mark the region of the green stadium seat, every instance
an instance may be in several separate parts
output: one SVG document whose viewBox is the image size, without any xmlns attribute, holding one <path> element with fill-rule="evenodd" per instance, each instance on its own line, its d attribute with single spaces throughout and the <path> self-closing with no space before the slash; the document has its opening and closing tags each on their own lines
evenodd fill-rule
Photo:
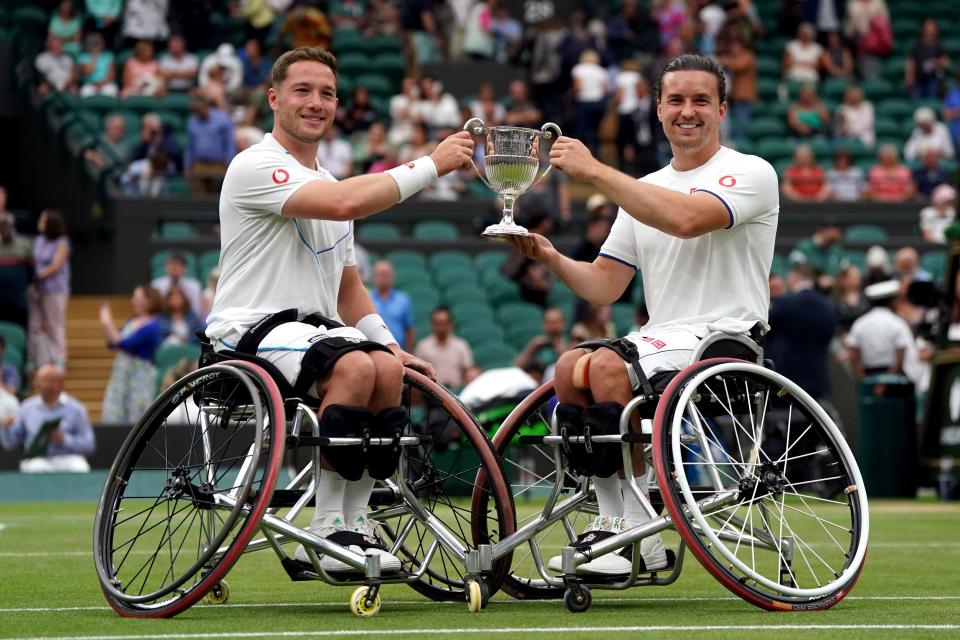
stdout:
<svg viewBox="0 0 960 640">
<path fill-rule="evenodd" d="M 767 55 L 759 54 L 756 59 L 758 78 L 771 78 L 778 79 L 782 73 L 782 61 L 780 57 L 773 55 Z"/>
<path fill-rule="evenodd" d="M 785 277 L 789 268 L 789 262 L 782 254 L 774 253 L 770 270 L 771 274 L 778 275 L 782 277 Z"/>
<path fill-rule="evenodd" d="M 780 81 L 773 78 L 760 77 L 757 81 L 758 94 L 761 101 L 766 102 L 772 102 L 778 99 Z"/>
<path fill-rule="evenodd" d="M 165 239 L 174 239 L 193 238 L 198 235 L 197 229 L 192 223 L 186 222 L 163 222 L 160 226 L 158 236 Z"/>
<path fill-rule="evenodd" d="M 486 283 L 486 296 L 490 302 L 495 308 L 503 304 L 515 302 L 519 302 L 521 299 L 519 288 L 514 282 L 506 280 L 497 280 Z"/>
<path fill-rule="evenodd" d="M 382 240 L 393 240 L 398 239 L 402 236 L 400 230 L 396 225 L 389 223 L 367 222 L 361 222 L 356 228 L 358 239 L 364 242 L 368 242 Z"/>
<path fill-rule="evenodd" d="M 158 106 L 157 98 L 153 96 L 137 95 L 132 95 L 127 97 L 120 99 L 120 104 L 121 108 L 138 112 L 143 113 L 156 110 Z"/>
<path fill-rule="evenodd" d="M 4 351 L 2 362 L 10 365 L 19 371 L 23 369 L 25 361 L 25 354 L 24 349 L 14 345 L 7 344 L 7 345 Z M 19 389 L 15 389 L 15 391 L 19 391 Z"/>
<path fill-rule="evenodd" d="M 473 259 L 474 263 L 480 271 L 485 271 L 491 268 L 498 270 L 508 255 L 506 251 L 498 250 L 488 250 L 476 254 Z"/>
<path fill-rule="evenodd" d="M 385 75 L 370 73 L 356 76 L 356 85 L 366 87 L 370 94 L 387 98 L 391 97 L 395 93 L 396 85 Z"/>
<path fill-rule="evenodd" d="M 357 51 L 337 56 L 337 68 L 339 74 L 351 76 L 357 76 L 369 72 L 371 68 L 371 62 L 369 57 L 364 53 Z"/>
<path fill-rule="evenodd" d="M 785 136 L 787 133 L 787 128 L 786 121 L 778 118 L 764 117 L 757 117 L 752 119 L 748 126 L 748 132 L 751 139 L 758 141 L 767 138 Z"/>
<path fill-rule="evenodd" d="M 217 268 L 219 264 L 220 253 L 219 249 L 211 249 L 200 254 L 198 262 L 198 269 L 201 283 L 205 285 L 212 270 Z"/>
<path fill-rule="evenodd" d="M 920 263 L 922 268 L 929 273 L 935 281 L 942 281 L 944 277 L 946 264 L 946 253 L 943 251 L 935 250 L 926 252 L 922 255 Z"/>
<path fill-rule="evenodd" d="M 489 325 L 474 325 L 461 327 L 457 326 L 454 332 L 455 334 L 468 342 L 472 346 L 485 343 L 494 344 L 503 344 L 505 340 L 504 334 L 501 328 L 496 325 L 491 324 Z"/>
<path fill-rule="evenodd" d="M 901 125 L 897 120 L 886 116 L 878 116 L 875 121 L 875 133 L 877 137 L 896 137 L 900 135 Z"/>
<path fill-rule="evenodd" d="M 402 264 L 413 265 L 419 266 L 421 269 L 426 270 L 427 264 L 426 259 L 423 254 L 410 250 L 401 249 L 388 252 L 383 257 L 389 261 L 396 267 Z"/>
<path fill-rule="evenodd" d="M 432 311 L 440 302 L 440 297 L 438 292 L 428 283 L 418 283 L 414 282 L 405 285 L 400 289 L 409 295 L 415 308 L 421 307 L 426 308 Z"/>
<path fill-rule="evenodd" d="M 197 278 L 197 258 L 192 252 L 180 250 L 162 250 L 152 255 L 150 259 L 150 278 L 154 279 L 165 275 L 165 264 L 168 257 L 174 254 L 178 254 L 182 256 L 186 263 L 186 276 Z"/>
<path fill-rule="evenodd" d="M 487 343 L 480 347 L 474 349 L 474 359 L 477 366 L 483 370 L 487 370 L 495 368 L 512 367 L 515 357 L 515 351 L 504 344 Z"/>
<path fill-rule="evenodd" d="M 182 114 L 186 114 L 190 112 L 190 97 L 188 93 L 184 92 L 172 92 L 155 99 L 158 110 L 178 112 Z"/>
<path fill-rule="evenodd" d="M 168 126 L 174 131 L 186 131 L 186 126 L 187 118 L 178 112 L 174 111 L 159 111 L 158 115 L 163 123 Z"/>
<path fill-rule="evenodd" d="M 785 138 L 767 138 L 759 141 L 756 146 L 756 150 L 757 154 L 772 163 L 786 159 L 791 160 L 795 143 Z"/>
<path fill-rule="evenodd" d="M 462 251 L 456 250 L 445 250 L 434 253 L 427 259 L 430 266 L 434 271 L 451 266 L 463 267 L 472 270 L 475 268 L 471 260 L 469 255 Z"/>
<path fill-rule="evenodd" d="M 500 321 L 505 325 L 509 325 L 521 323 L 527 321 L 540 324 L 542 323 L 543 310 L 539 307 L 533 304 L 525 302 L 513 302 L 504 304 L 496 309 Z"/>
<path fill-rule="evenodd" d="M 402 53 L 403 47 L 403 43 L 399 37 L 390 35 L 382 35 L 365 39 L 364 43 L 364 48 L 371 54 L 394 53 Z"/>
<path fill-rule="evenodd" d="M 49 20 L 49 15 L 45 10 L 39 7 L 27 5 L 19 7 L 13 10 L 10 15 L 10 24 L 15 25 L 18 30 L 34 32 L 35 33 L 45 33 Z"/>
<path fill-rule="evenodd" d="M 819 89 L 820 96 L 824 99 L 828 99 L 836 101 L 841 101 L 847 87 L 853 83 L 848 80 L 839 78 L 827 77 L 821 83 Z"/>
<path fill-rule="evenodd" d="M 18 347 L 22 351 L 26 349 L 27 339 L 26 331 L 19 325 L 10 322 L 0 321 L 0 333 L 5 339 L 7 347 Z"/>
<path fill-rule="evenodd" d="M 833 146 L 827 139 L 818 137 L 805 140 L 802 142 L 808 145 L 813 153 L 817 161 L 824 165 L 829 158 L 830 158 Z"/>
<path fill-rule="evenodd" d="M 120 109 L 120 101 L 113 97 L 100 95 L 94 95 L 80 98 L 78 106 L 85 110 L 93 110 L 102 114 L 111 111 Z"/>
<path fill-rule="evenodd" d="M 871 79 L 866 79 L 861 82 L 860 86 L 866 98 L 871 101 L 874 102 L 897 96 L 900 92 L 897 91 L 891 82 L 883 78 L 875 78 Z"/>
<path fill-rule="evenodd" d="M 889 235 L 883 228 L 876 225 L 865 224 L 848 226 L 844 231 L 844 241 L 849 242 L 876 243 L 886 243 L 889 239 Z"/>
<path fill-rule="evenodd" d="M 480 285 L 472 268 L 456 267 L 451 266 L 433 273 L 433 280 L 441 289 L 445 290 L 450 288 L 461 287 L 479 288 Z"/>
<path fill-rule="evenodd" d="M 895 87 L 902 87 L 904 79 L 904 73 L 906 62 L 906 57 L 901 55 L 894 55 L 883 61 L 883 77 Z"/>
<path fill-rule="evenodd" d="M 443 291 L 442 299 L 445 305 L 451 308 L 467 302 L 481 302 L 487 300 L 487 295 L 484 290 L 475 286 L 467 286 L 463 287 L 451 287 Z"/>
<path fill-rule="evenodd" d="M 492 307 L 484 301 L 475 301 L 471 300 L 458 303 L 451 308 L 451 314 L 458 325 L 463 324 L 463 325 L 481 322 L 486 322 L 495 323 L 495 316 Z"/>
<path fill-rule="evenodd" d="M 340 56 L 348 53 L 357 52 L 363 52 L 365 45 L 365 39 L 359 30 L 355 29 L 339 28 L 334 31 L 332 48 L 338 58 L 338 64 Z"/>
<path fill-rule="evenodd" d="M 626 335 L 633 323 L 634 309 L 630 304 L 624 303 L 614 303 L 611 308 L 613 321 L 618 335 Z"/>
<path fill-rule="evenodd" d="M 425 285 L 432 286 L 432 281 L 427 271 L 423 268 L 419 266 L 410 264 L 402 264 L 394 267 L 395 279 L 397 285 L 403 287 L 411 285 Z"/>
<path fill-rule="evenodd" d="M 395 82 L 399 81 L 405 76 L 406 70 L 406 60 L 402 52 L 385 51 L 372 56 L 371 59 L 370 70 L 377 73 L 384 75 L 390 78 Z"/>
<path fill-rule="evenodd" d="M 456 240 L 458 237 L 458 232 L 456 226 L 450 222 L 440 221 L 425 221 L 416 224 L 413 229 L 413 237 L 418 239 L 429 240 Z"/>
<path fill-rule="evenodd" d="M 888 98 L 875 104 L 876 112 L 877 116 L 888 118 L 901 122 L 907 119 L 911 119 L 916 106 L 911 101 L 904 98 Z"/>
</svg>

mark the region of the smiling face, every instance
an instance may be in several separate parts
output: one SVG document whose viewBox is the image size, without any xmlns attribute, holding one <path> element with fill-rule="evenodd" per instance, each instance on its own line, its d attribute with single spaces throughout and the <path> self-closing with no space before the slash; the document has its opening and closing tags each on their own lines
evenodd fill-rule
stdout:
<svg viewBox="0 0 960 640">
<path fill-rule="evenodd" d="M 330 67 L 322 63 L 309 60 L 303 60 L 288 66 L 286 78 L 277 86 L 268 89 L 268 99 L 276 117 L 276 127 L 289 137 L 306 144 L 314 144 L 320 141 L 333 124 L 337 106 L 336 87 L 336 76 Z"/>
<path fill-rule="evenodd" d="M 717 78 L 707 71 L 682 70 L 666 73 L 662 80 L 660 100 L 657 106 L 658 116 L 662 124 L 665 135 L 674 149 L 693 151 L 702 149 L 712 144 L 719 144 L 719 124 L 726 112 L 726 102 L 720 102 Z"/>
</svg>

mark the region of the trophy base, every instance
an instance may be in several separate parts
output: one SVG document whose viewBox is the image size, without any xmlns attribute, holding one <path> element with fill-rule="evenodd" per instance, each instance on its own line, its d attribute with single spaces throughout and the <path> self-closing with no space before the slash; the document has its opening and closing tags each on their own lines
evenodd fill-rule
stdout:
<svg viewBox="0 0 960 640">
<path fill-rule="evenodd" d="M 482 234 L 483 237 L 494 239 L 499 239 L 511 236 L 524 236 L 529 234 L 528 229 L 516 224 L 506 224 L 498 223 L 487 227 Z"/>
</svg>

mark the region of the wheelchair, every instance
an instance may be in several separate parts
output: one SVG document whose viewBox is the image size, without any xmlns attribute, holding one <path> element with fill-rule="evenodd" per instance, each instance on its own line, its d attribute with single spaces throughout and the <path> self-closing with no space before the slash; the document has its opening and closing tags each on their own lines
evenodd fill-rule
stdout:
<svg viewBox="0 0 960 640">
<path fill-rule="evenodd" d="M 225 576 L 242 554 L 271 549 L 292 581 L 315 580 L 354 588 L 348 604 L 355 616 L 377 615 L 381 606 L 379 591 L 382 584 L 405 583 L 433 600 L 465 600 L 473 611 L 483 607 L 509 573 L 509 555 L 488 566 L 483 576 L 467 571 L 466 560 L 482 531 L 484 544 L 514 533 L 513 498 L 492 443 L 470 413 L 446 389 L 414 371 L 405 371 L 403 401 L 411 418 L 399 437 L 326 437 L 318 431 L 317 402 L 294 397 L 292 388 L 268 361 L 235 352 L 214 353 L 207 348 L 198 368 L 166 389 L 133 428 L 114 461 L 97 508 L 94 531 L 95 564 L 101 588 L 110 606 L 122 616 L 138 618 L 173 617 L 203 599 L 210 604 L 227 603 L 230 591 Z M 312 503 L 321 453 L 341 446 L 398 448 L 398 468 L 391 478 L 376 483 L 367 518 L 376 523 L 377 537 L 402 563 L 401 572 L 382 573 L 377 555 L 362 555 L 311 533 L 295 521 Z M 278 482 L 290 451 L 310 451 L 309 460 L 284 487 Z M 320 566 L 320 554 L 348 564 L 355 572 L 329 573 Z M 303 545 L 311 562 L 298 562 L 286 548 L 290 543 Z M 485 513 L 470 512 L 481 501 Z M 483 477 L 483 487 L 475 486 L 477 476 Z"/>
<path fill-rule="evenodd" d="M 510 481 L 518 516 L 517 531 L 495 542 L 496 531 L 474 551 L 476 563 L 489 568 L 506 556 L 513 560 L 500 589 L 518 599 L 562 598 L 569 612 L 583 612 L 591 606 L 591 589 L 625 589 L 635 586 L 666 586 L 677 580 L 688 548 L 705 569 L 733 593 L 760 608 L 778 611 L 823 610 L 837 604 L 852 588 L 863 568 L 869 533 L 867 497 L 857 464 L 837 425 L 805 391 L 764 364 L 761 345 L 745 336 L 716 332 L 703 339 L 688 368 L 652 377 L 653 395 L 641 393 L 625 406 L 619 421 L 619 434 L 560 436 L 554 413 L 556 400 L 552 383 L 542 385 L 515 408 L 492 439 Z M 599 512 L 590 481 L 569 469 L 562 450 L 572 444 L 621 446 L 625 476 L 633 479 L 631 447 L 643 447 L 650 490 L 648 501 L 634 479 L 628 484 L 651 518 L 648 522 L 603 540 L 583 552 L 572 545 L 580 531 Z M 670 528 L 680 535 L 677 549 L 667 550 L 668 568 L 652 572 L 641 572 L 639 541 Z M 632 571 L 615 577 L 577 573 L 577 566 L 632 544 Z M 543 553 L 561 551 L 562 573 L 548 572 Z M 478 492 L 473 501 L 480 514 L 488 507 L 485 496 Z M 641 417 L 641 433 L 632 433 L 630 425 L 634 412 Z M 484 521 L 478 518 L 475 524 L 485 538 Z"/>
</svg>

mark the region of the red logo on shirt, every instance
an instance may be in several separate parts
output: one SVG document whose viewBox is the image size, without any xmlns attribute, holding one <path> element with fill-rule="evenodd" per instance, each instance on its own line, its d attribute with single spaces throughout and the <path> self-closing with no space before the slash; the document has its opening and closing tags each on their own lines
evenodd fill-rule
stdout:
<svg viewBox="0 0 960 640">
<path fill-rule="evenodd" d="M 409 162 L 405 164 L 405 166 L 412 170 L 415 166 L 413 162 Z"/>
<path fill-rule="evenodd" d="M 272 180 L 277 184 L 282 184 L 286 183 L 289 179 L 289 175 L 287 171 L 283 169 L 275 169 L 272 175 Z"/>
<path fill-rule="evenodd" d="M 730 175 L 720 177 L 719 182 L 720 186 L 728 187 L 732 187 L 736 185 L 736 179 Z"/>
</svg>

